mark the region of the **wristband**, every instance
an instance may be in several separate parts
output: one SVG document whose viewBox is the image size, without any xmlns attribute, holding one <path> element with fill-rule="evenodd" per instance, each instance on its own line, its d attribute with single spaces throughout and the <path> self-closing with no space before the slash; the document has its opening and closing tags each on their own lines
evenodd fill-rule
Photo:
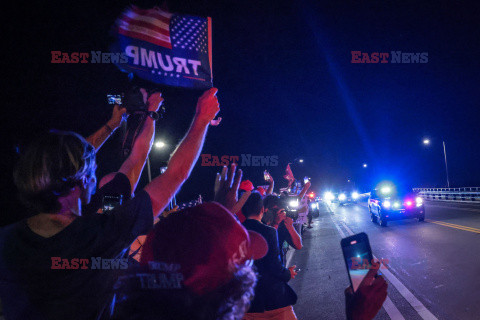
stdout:
<svg viewBox="0 0 480 320">
<path fill-rule="evenodd" d="M 153 111 L 149 111 L 148 113 L 147 111 L 147 115 L 154 120 L 154 121 L 159 119 L 159 114 L 157 112 Z"/>
</svg>

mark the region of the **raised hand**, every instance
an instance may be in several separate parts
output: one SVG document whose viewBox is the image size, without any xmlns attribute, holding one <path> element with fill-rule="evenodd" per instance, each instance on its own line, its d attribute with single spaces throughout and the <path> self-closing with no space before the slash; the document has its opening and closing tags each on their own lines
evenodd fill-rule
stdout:
<svg viewBox="0 0 480 320">
<path fill-rule="evenodd" d="M 109 127 L 112 129 L 118 128 L 122 122 L 126 113 L 126 108 L 119 105 L 115 104 L 112 113 L 112 115 L 109 121 L 108 122 Z"/>
<path fill-rule="evenodd" d="M 236 210 L 236 206 L 238 202 L 238 189 L 243 175 L 240 169 L 235 174 L 236 168 L 236 164 L 232 164 L 229 171 L 225 165 L 221 173 L 217 173 L 215 181 L 214 190 L 215 195 L 214 197 L 214 201 L 217 201 L 228 209 L 233 213 L 236 213 L 232 210 Z"/>
<path fill-rule="evenodd" d="M 147 103 L 147 105 L 148 111 L 152 111 L 157 112 L 161 106 L 164 100 L 160 92 L 155 92 L 149 96 L 146 103 Z"/>
<path fill-rule="evenodd" d="M 216 88 L 211 88 L 203 93 L 198 100 L 196 108 L 196 112 L 195 119 L 203 122 L 206 124 L 211 123 L 212 119 L 213 121 L 220 110 L 218 100 L 216 96 L 218 89 Z M 218 125 L 220 123 L 221 119 L 219 120 L 215 120 L 214 125 Z"/>
</svg>

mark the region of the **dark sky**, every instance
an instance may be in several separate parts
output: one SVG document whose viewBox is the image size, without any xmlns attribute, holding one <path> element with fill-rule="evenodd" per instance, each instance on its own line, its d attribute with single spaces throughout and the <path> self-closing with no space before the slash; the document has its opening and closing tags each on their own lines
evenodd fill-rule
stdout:
<svg viewBox="0 0 480 320">
<path fill-rule="evenodd" d="M 286 183 L 281 177 L 287 163 L 302 157 L 305 163 L 291 166 L 296 177 L 312 176 L 315 191 L 341 186 L 350 178 L 363 190 L 384 178 L 414 186 L 445 186 L 442 140 L 446 141 L 451 184 L 455 186 L 480 186 L 479 110 L 480 64 L 480 12 L 478 4 L 462 2 L 326 1 L 230 1 L 167 1 L 170 11 L 213 17 L 213 57 L 214 85 L 218 87 L 223 121 L 220 127 L 210 129 L 203 153 L 222 155 L 252 154 L 265 156 L 276 155 L 279 159 L 279 167 L 244 167 L 245 175 L 256 184 L 262 183 L 262 170 L 269 169 L 282 187 Z M 52 128 L 73 130 L 85 135 L 92 133 L 108 119 L 112 108 L 105 103 L 105 94 L 123 91 L 127 84 L 126 76 L 110 65 L 50 64 L 52 50 L 88 52 L 94 50 L 108 51 L 110 26 L 129 1 L 50 1 L 26 6 L 18 5 L 4 13 L 5 21 L 3 44 L 5 90 L 2 149 L 4 168 L 2 175 L 3 200 L 14 205 L 11 177 L 15 146 L 25 144 L 36 132 Z M 196 99 L 201 92 L 184 89 L 163 88 L 167 111 L 164 119 L 157 124 L 157 136 L 163 138 L 173 147 L 185 133 L 193 115 Z M 428 64 L 351 64 L 351 51 L 374 52 L 428 52 Z M 184 201 L 199 193 L 210 196 L 215 169 L 198 165 L 178 197 Z M 118 169 L 121 136 L 119 131 L 98 154 L 100 176 Z M 169 153 L 153 150 L 152 167 L 155 176 Z M 423 136 L 431 137 L 432 145 L 426 149 L 421 143 Z M 148 7 L 157 2 L 143 1 L 134 3 Z M 368 163 L 368 169 L 361 168 L 364 162 Z"/>
</svg>

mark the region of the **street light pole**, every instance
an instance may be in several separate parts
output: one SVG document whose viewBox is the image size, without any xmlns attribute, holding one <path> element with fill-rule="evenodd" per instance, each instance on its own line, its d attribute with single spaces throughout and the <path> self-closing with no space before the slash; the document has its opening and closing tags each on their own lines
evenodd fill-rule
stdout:
<svg viewBox="0 0 480 320">
<path fill-rule="evenodd" d="M 447 163 L 446 146 L 445 141 L 442 141 L 443 143 L 444 158 L 445 162 L 446 175 L 447 181 L 447 188 L 450 188 L 449 180 L 448 167 Z"/>
<path fill-rule="evenodd" d="M 448 169 L 447 159 L 446 148 L 446 144 L 444 140 L 442 140 L 444 156 L 445 168 L 446 172 L 447 188 L 450 188 L 449 178 Z M 425 145 L 429 145 L 430 143 L 430 139 L 428 138 L 424 138 L 423 140 L 423 144 Z"/>
<path fill-rule="evenodd" d="M 149 156 L 147 156 L 147 167 L 148 181 L 151 182 L 152 180 L 151 172 L 151 168 Z"/>
</svg>

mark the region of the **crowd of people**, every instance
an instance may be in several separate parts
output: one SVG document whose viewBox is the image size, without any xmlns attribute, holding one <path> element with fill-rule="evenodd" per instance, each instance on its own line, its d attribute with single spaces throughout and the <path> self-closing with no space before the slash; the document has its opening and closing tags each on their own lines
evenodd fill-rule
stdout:
<svg viewBox="0 0 480 320">
<path fill-rule="evenodd" d="M 296 319 L 294 308 L 298 296 L 288 283 L 297 275 L 296 266 L 286 266 L 285 248 L 302 249 L 302 228 L 304 220 L 287 217 L 285 200 L 289 195 L 274 191 L 274 180 L 270 175 L 268 188 L 255 188 L 249 180 L 242 181 L 242 171 L 234 164 L 218 173 L 213 184 L 214 200 L 181 210 L 166 207 L 188 178 L 201 152 L 209 126 L 221 124 L 216 115 L 220 111 L 216 88 L 204 92 L 198 100 L 194 118 L 188 131 L 171 156 L 166 171 L 154 179 L 141 190 L 137 190 L 137 184 L 151 148 L 155 131 L 155 117 L 146 117 L 130 153 L 117 172 L 110 173 L 101 179 L 97 188 L 96 167 L 96 153 L 125 117 L 125 109 L 115 105 L 112 117 L 107 124 L 86 139 L 73 132 L 51 131 L 36 138 L 21 156 L 14 172 L 14 179 L 21 201 L 35 213 L 26 219 L 0 229 L 0 295 L 6 319 L 257 319 Z M 350 319 L 373 319 L 386 297 L 387 283 L 375 270 L 371 270 L 355 293 L 350 287 L 345 290 L 346 315 L 338 316 Z M 148 94 L 142 91 L 149 112 L 155 112 L 161 107 L 163 99 L 160 93 Z M 300 202 L 299 216 L 308 216 L 308 206 L 305 195 L 310 185 L 306 183 L 296 194 Z M 113 209 L 105 212 L 104 197 L 118 194 L 120 201 Z"/>
</svg>

